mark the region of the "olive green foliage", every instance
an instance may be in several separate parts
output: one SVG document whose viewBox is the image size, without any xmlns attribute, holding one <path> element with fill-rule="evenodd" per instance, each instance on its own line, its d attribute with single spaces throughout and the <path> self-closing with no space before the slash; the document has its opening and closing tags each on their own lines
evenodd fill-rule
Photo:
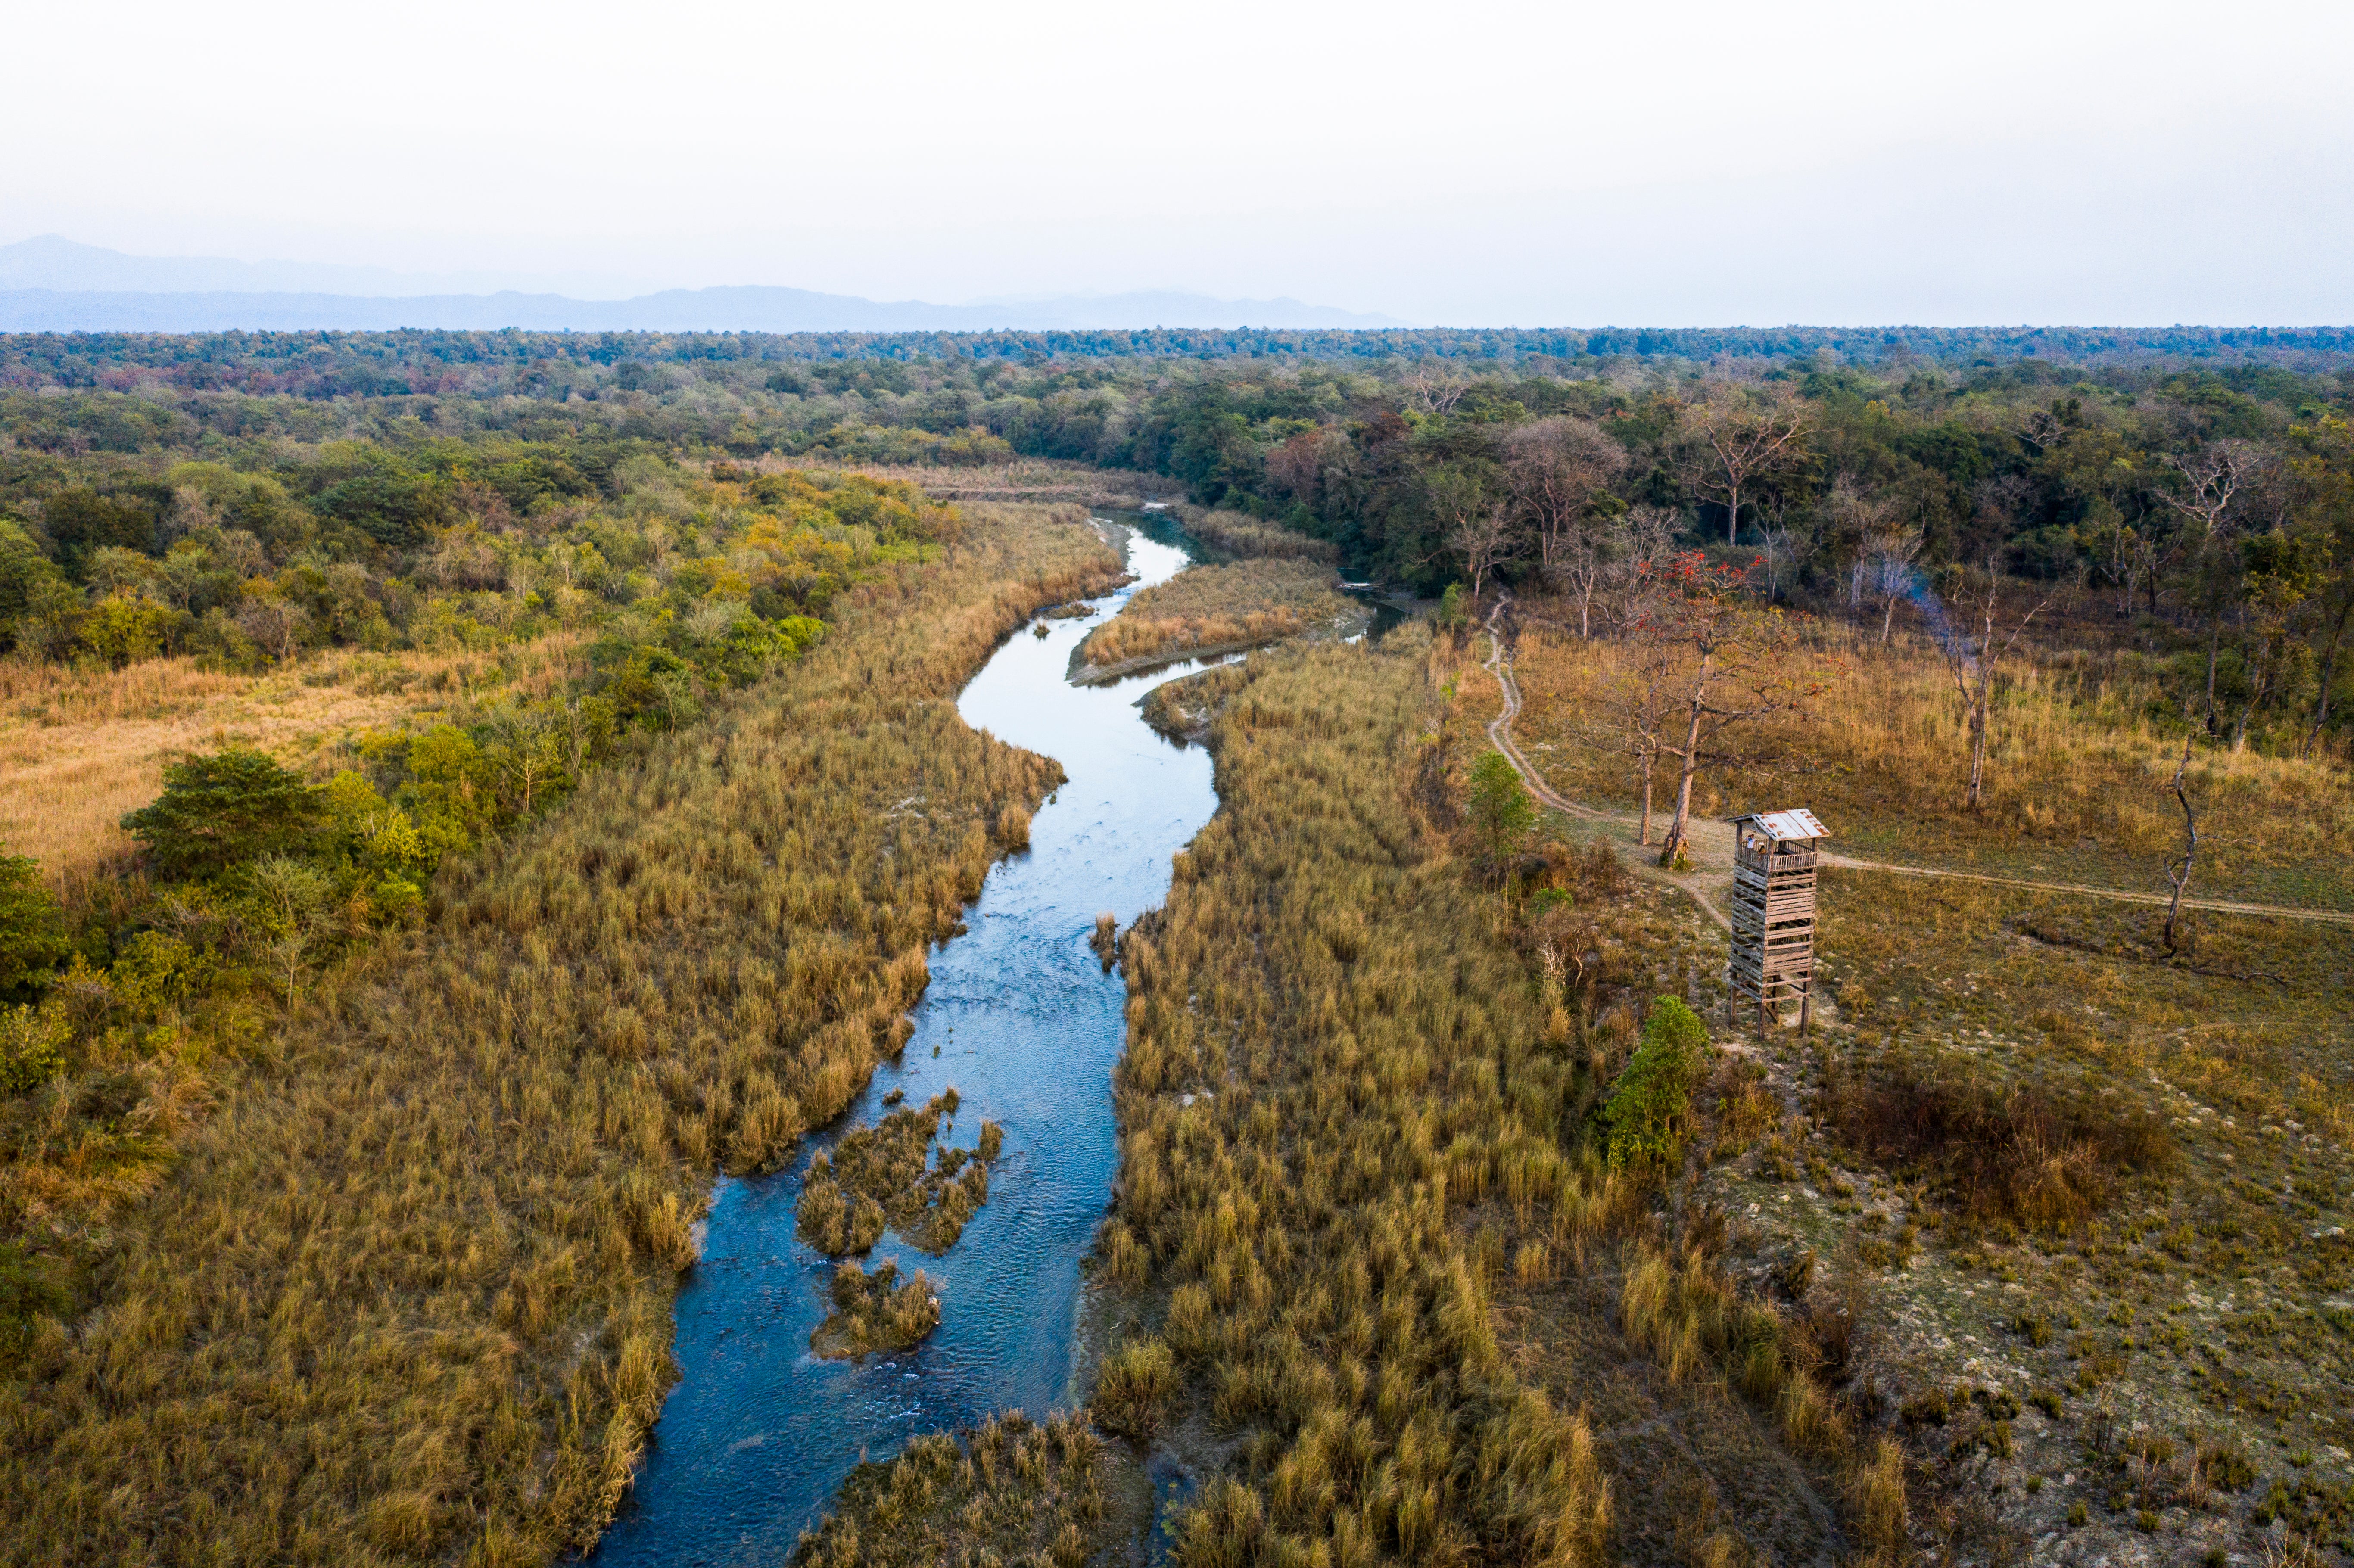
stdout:
<svg viewBox="0 0 2354 1568">
<path fill-rule="evenodd" d="M 957 1436 L 938 1432 L 915 1438 L 894 1461 L 861 1463 L 842 1489 L 835 1513 L 801 1539 L 790 1559 L 796 1568 L 937 1568 L 991 1563 L 1082 1568 L 1108 1511 L 1104 1485 L 1113 1470 L 1111 1457 L 1083 1415 L 1055 1415 L 1041 1425 L 1014 1410 Z"/>
<path fill-rule="evenodd" d="M 158 874 L 176 880 L 214 876 L 244 863 L 301 845 L 319 819 L 320 806 L 304 781 L 258 750 L 235 747 L 174 765 L 165 770 L 164 793 L 152 804 L 125 816 L 122 826 L 141 842 Z"/>
<path fill-rule="evenodd" d="M 1537 821 L 1536 809 L 1511 760 L 1499 751 L 1490 750 L 1473 765 L 1469 776 L 1466 814 L 1479 844 L 1490 860 L 1500 860 L 1520 848 Z"/>
<path fill-rule="evenodd" d="M 1614 1167 L 1642 1163 L 1671 1164 L 1679 1158 L 1690 1115 L 1691 1088 L 1701 1074 L 1709 1046 L 1708 1032 L 1702 1021 L 1680 999 L 1663 996 L 1653 1001 L 1637 1050 L 1610 1089 L 1599 1114 L 1606 1131 L 1607 1156 Z"/>
<path fill-rule="evenodd" d="M 1017 454 L 1168 476 L 1216 513 L 1347 554 L 1352 567 L 1433 594 L 1470 575 L 1463 517 L 1500 517 L 1508 535 L 1499 577 L 1523 589 L 1626 553 L 1628 508 L 1660 507 L 1694 543 L 1725 542 L 1771 593 L 1884 626 L 1909 564 L 1942 590 L 1986 567 L 2045 586 L 2083 579 L 2088 599 L 2186 661 L 2172 697 L 2213 694 L 2217 732 L 2277 750 L 2354 722 L 2354 662 L 2332 655 L 2354 556 L 2344 336 L 2189 328 L 2150 332 L 1926 331 L 1170 332 L 1037 335 L 350 334 L 287 353 L 243 334 L 0 340 L 0 419 L 23 456 L 0 471 L 0 507 L 28 522 L 54 508 L 46 549 L 71 576 L 72 604 L 13 618 L 17 638 L 60 657 L 108 657 L 79 641 L 78 620 L 110 597 L 158 605 L 164 645 L 256 660 L 317 641 L 505 635 L 502 619 L 557 609 L 583 579 L 514 536 L 610 501 L 637 463 L 674 450 L 741 461 L 782 454 L 842 463 L 1002 464 Z M 2242 486 L 2221 527 L 2195 516 L 2193 468 L 2235 441 L 2259 448 L 2273 480 Z M 1798 433 L 1730 490 L 1707 460 L 1710 439 L 1767 426 Z M 600 546 L 598 577 L 655 575 Z M 153 452 L 207 459 L 155 470 Z M 124 614 L 111 611 L 104 641 L 122 642 Z M 2205 632 L 2221 626 L 2211 688 Z M 510 558 L 531 586 L 500 580 Z"/>
<path fill-rule="evenodd" d="M 381 934 L 302 991 L 262 1050 L 196 1077 L 178 1045 L 150 1046 L 152 1021 L 217 993 L 180 978 L 205 960 L 202 899 L 188 894 L 186 933 L 144 932 L 138 963 L 58 984 L 74 1007 L 76 1072 L 0 1105 L 0 1220 L 53 1278 L 104 1264 L 66 1321 L 40 1313 L 0 1394 L 0 1563 L 546 1563 L 589 1545 L 626 1490 L 671 1371 L 672 1300 L 716 1171 L 771 1169 L 854 1100 L 927 981 L 926 949 L 949 933 L 1002 849 L 991 832 L 1009 804 L 1033 807 L 1061 777 L 1054 765 L 968 729 L 949 700 L 998 641 L 1039 606 L 1093 590 L 1118 568 L 1078 514 L 1014 509 L 977 522 L 970 540 L 844 590 L 829 636 L 774 680 L 711 699 L 704 719 L 588 773 L 559 810 L 442 864 L 423 928 Z"/>
<path fill-rule="evenodd" d="M 867 1251 L 889 1226 L 911 1245 L 936 1256 L 953 1245 L 970 1218 L 988 1199 L 988 1167 L 1002 1144 L 1002 1128 L 984 1121 L 976 1150 L 940 1146 L 932 1155 L 941 1121 L 953 1116 L 960 1100 L 953 1086 L 922 1107 L 896 1109 L 875 1127 L 852 1131 L 830 1150 L 816 1153 L 806 1176 L 797 1213 L 797 1229 L 803 1242 L 832 1256 Z"/>
<path fill-rule="evenodd" d="M 0 1001 L 18 997 L 48 981 L 55 966 L 67 957 L 70 945 L 62 906 L 56 894 L 42 883 L 37 863 L 27 857 L 0 854 Z"/>
<path fill-rule="evenodd" d="M 940 1322 L 940 1304 L 927 1277 L 919 1271 L 903 1281 L 896 1263 L 885 1262 L 870 1274 L 854 1259 L 836 1264 L 829 1292 L 832 1310 L 810 1338 L 812 1351 L 828 1359 L 861 1360 L 869 1353 L 910 1349 L 928 1335 Z"/>
</svg>

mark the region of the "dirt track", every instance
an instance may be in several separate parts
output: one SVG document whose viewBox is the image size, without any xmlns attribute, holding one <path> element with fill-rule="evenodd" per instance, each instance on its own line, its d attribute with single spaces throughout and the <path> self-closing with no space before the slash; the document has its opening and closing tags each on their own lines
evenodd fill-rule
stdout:
<svg viewBox="0 0 2354 1568">
<path fill-rule="evenodd" d="M 1522 703 L 1495 625 L 1509 601 L 1500 601 L 1486 620 L 1491 652 L 1484 665 L 1499 683 L 1504 706 L 1486 728 L 1490 740 L 1515 768 L 1532 794 L 1543 805 L 1579 819 L 1622 827 L 1637 824 L 1638 818 L 1572 801 L 1552 789 L 1514 743 L 1511 728 Z M 1680 875 L 1638 858 L 1633 868 L 1638 874 L 1681 887 L 1722 927 L 1730 929 L 1730 919 L 1720 906 L 1731 883 L 1734 835 L 1731 823 L 1695 820 L 1688 824 L 1688 846 L 1695 870 Z M 1850 858 L 1825 852 L 1822 863 L 1837 869 L 1882 871 L 1893 874 L 1968 881 L 2042 891 L 2068 893 L 2136 904 L 2163 906 L 2166 895 L 2081 884 L 2040 881 Z M 2354 924 L 2350 912 L 2185 897 L 2184 907 L 2232 914 Z"/>
</svg>

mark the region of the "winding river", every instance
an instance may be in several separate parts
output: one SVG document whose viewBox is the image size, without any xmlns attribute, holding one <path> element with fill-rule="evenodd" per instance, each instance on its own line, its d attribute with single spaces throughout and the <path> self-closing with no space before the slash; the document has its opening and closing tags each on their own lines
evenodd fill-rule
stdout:
<svg viewBox="0 0 2354 1568">
<path fill-rule="evenodd" d="M 594 1554 L 599 1566 L 780 1563 L 864 1453 L 886 1457 L 914 1434 L 967 1425 L 1013 1405 L 1037 1415 L 1072 1404 L 1081 1262 L 1109 1199 L 1117 1156 L 1109 1077 L 1123 1046 L 1125 988 L 1086 945 L 1097 914 L 1111 910 L 1124 926 L 1164 900 L 1172 858 L 1216 809 L 1208 752 L 1173 745 L 1147 726 L 1134 705 L 1151 687 L 1196 667 L 1175 664 L 1105 687 L 1074 688 L 1064 678 L 1076 643 L 1140 587 L 1165 580 L 1193 562 L 1183 540 L 1159 528 L 1129 532 L 1124 548 L 1138 582 L 1094 602 L 1087 618 L 1049 621 L 1044 638 L 1022 630 L 998 650 L 958 699 L 965 722 L 1062 762 L 1069 779 L 1033 820 L 1031 850 L 994 867 L 961 935 L 936 953 L 911 1041 L 834 1127 L 807 1140 L 785 1172 L 718 1183 L 702 1255 L 679 1296 L 675 1351 L 684 1376 L 666 1401 L 632 1496 Z M 935 1280 L 944 1310 L 940 1328 L 918 1349 L 853 1364 L 815 1359 L 808 1339 L 823 1316 L 827 1262 L 795 1238 L 795 1209 L 809 1156 L 851 1128 L 881 1119 L 883 1097 L 897 1088 L 917 1104 L 953 1084 L 962 1104 L 942 1140 L 970 1146 L 984 1118 L 1002 1122 L 1007 1136 L 985 1205 L 945 1257 L 928 1258 L 889 1233 L 873 1253 Z"/>
</svg>

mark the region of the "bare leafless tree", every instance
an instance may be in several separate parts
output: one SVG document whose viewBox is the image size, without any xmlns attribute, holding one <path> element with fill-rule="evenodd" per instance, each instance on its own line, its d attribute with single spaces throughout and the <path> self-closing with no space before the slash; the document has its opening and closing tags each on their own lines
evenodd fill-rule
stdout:
<svg viewBox="0 0 2354 1568">
<path fill-rule="evenodd" d="M 264 597 L 249 597 L 241 601 L 235 615 L 239 630 L 281 662 L 291 661 L 300 648 L 302 634 L 311 619 L 302 607 L 284 599 Z"/>
<path fill-rule="evenodd" d="M 2231 594 L 2231 574 L 2226 566 L 2232 538 L 2240 520 L 2234 506 L 2247 498 L 2272 467 L 2270 453 L 2251 441 L 2229 439 L 2208 443 L 2195 451 L 2167 454 L 2162 461 L 2180 476 L 2180 485 L 2158 492 L 2161 500 L 2185 520 L 2184 532 L 2168 555 L 2188 554 L 2200 560 L 2204 567 L 2199 575 L 2211 632 L 2205 686 L 2208 722 L 2212 725 L 2222 620 Z M 2156 578 L 2165 561 L 2154 557 L 2148 562 L 2154 599 Z"/>
<path fill-rule="evenodd" d="M 1582 542 L 1590 544 L 1604 524 L 1593 514 L 1595 503 L 1627 464 L 1626 450 L 1590 421 L 1558 416 L 1535 420 L 1511 432 L 1502 444 L 1507 483 L 1514 503 L 1532 524 L 1541 570 L 1551 582 L 1562 568 L 1564 556 Z"/>
<path fill-rule="evenodd" d="M 1792 577 L 1819 550 L 1822 541 L 1819 530 L 1803 522 L 1792 522 L 1787 505 L 1779 500 L 1771 504 L 1769 515 L 1759 530 L 1759 550 L 1766 569 L 1769 601 L 1779 602 L 1785 578 Z"/>
<path fill-rule="evenodd" d="M 1682 423 L 1688 444 L 1681 465 L 1684 482 L 1697 493 L 1725 505 L 1728 514 L 1728 544 L 1737 543 L 1740 508 L 1744 495 L 1770 474 L 1793 464 L 1804 455 L 1808 424 L 1794 389 L 1787 386 L 1770 401 L 1729 382 L 1710 382 L 1700 397 L 1685 408 Z"/>
<path fill-rule="evenodd" d="M 1823 688 L 1811 671 L 1796 630 L 1779 609 L 1754 602 L 1744 575 L 1707 562 L 1700 552 L 1675 556 L 1654 574 L 1659 583 L 1659 607 L 1643 632 L 1659 644 L 1670 718 L 1657 749 L 1680 762 L 1675 816 L 1662 845 L 1661 864 L 1673 864 L 1682 854 L 1687 842 L 1693 783 L 1701 769 L 1733 759 L 1724 739 L 1728 732 L 1774 715 L 1796 710 Z"/>
<path fill-rule="evenodd" d="M 1473 603 L 1479 603 L 1487 580 L 1496 568 L 1520 557 L 1524 550 L 1527 536 L 1515 524 L 1509 503 L 1494 501 L 1457 513 L 1447 540 L 1448 546 L 1464 558 L 1466 570 L 1470 574 Z"/>
<path fill-rule="evenodd" d="M 1866 551 L 1871 581 L 1883 601 L 1883 626 L 1881 642 L 1884 647 L 1892 639 L 1893 605 L 1913 591 L 1916 581 L 1915 563 L 1925 545 L 1919 526 L 1891 524 L 1867 541 Z"/>
<path fill-rule="evenodd" d="M 2031 604 L 2007 603 L 2004 580 L 1989 562 L 1977 571 L 1959 576 L 1945 599 L 1960 616 L 1946 614 L 1932 618 L 1945 660 L 1964 707 L 1970 751 L 1965 804 L 1973 811 L 1982 807 L 1991 705 L 2003 660 L 2011 654 L 2032 621 L 2055 603 L 2065 585 L 2054 587 Z"/>
<path fill-rule="evenodd" d="M 1441 416 L 1447 414 L 1470 387 L 1469 378 L 1452 367 L 1442 365 L 1434 366 L 1420 366 L 1404 377 L 1402 384 L 1412 396 L 1417 408 L 1426 415 Z"/>
<path fill-rule="evenodd" d="M 1596 581 L 1601 592 L 1603 619 L 1615 633 L 1623 638 L 1631 636 L 1658 582 L 1659 569 L 1674 555 L 1680 518 L 1675 512 L 1657 507 L 1638 505 L 1613 522 L 1607 553 L 1599 564 Z"/>
<path fill-rule="evenodd" d="M 2197 730 L 2195 725 L 2186 728 L 2185 746 L 2169 787 L 2184 817 L 2184 835 L 2181 854 L 2168 861 L 2166 871 L 2171 892 L 2163 933 L 2163 943 L 2169 956 L 2177 951 L 2179 924 L 2182 901 L 2190 880 L 2200 839 L 2193 810 L 2188 797 L 2185 780 Z"/>
</svg>

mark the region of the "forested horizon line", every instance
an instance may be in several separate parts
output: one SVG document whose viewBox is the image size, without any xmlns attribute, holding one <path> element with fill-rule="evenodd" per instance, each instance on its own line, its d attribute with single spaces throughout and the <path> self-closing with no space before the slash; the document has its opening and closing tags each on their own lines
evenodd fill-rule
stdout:
<svg viewBox="0 0 2354 1568">
<path fill-rule="evenodd" d="M 2199 325 L 2156 327 L 2081 325 L 1671 327 L 1192 328 L 769 333 L 415 329 L 0 334 L 0 387 L 96 387 L 107 370 L 231 370 L 327 360 L 355 366 L 515 362 L 610 366 L 623 363 L 896 361 L 906 363 L 1076 358 L 1495 362 L 1534 374 L 1602 373 L 1633 365 L 1770 362 L 1832 356 L 1840 364 L 1973 369 L 2025 360 L 2104 368 L 2135 366 L 2161 370 L 2194 364 L 2264 366 L 2324 374 L 2354 370 L 2354 326 Z M 254 389 L 302 396 L 395 395 L 382 384 Z M 223 384 L 201 373 L 164 379 L 207 391 Z"/>
</svg>

